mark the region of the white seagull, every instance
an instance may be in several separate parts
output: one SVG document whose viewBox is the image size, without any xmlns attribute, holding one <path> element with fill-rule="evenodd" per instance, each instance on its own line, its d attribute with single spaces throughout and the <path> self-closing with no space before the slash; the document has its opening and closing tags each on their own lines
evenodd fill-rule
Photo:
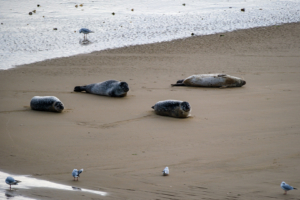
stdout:
<svg viewBox="0 0 300 200">
<path fill-rule="evenodd" d="M 84 35 L 84 41 L 88 40 L 87 39 L 87 34 L 91 33 L 95 33 L 94 32 L 86 28 L 81 28 L 79 31 L 79 33 L 83 33 Z"/>
<path fill-rule="evenodd" d="M 164 167 L 166 168 L 161 172 L 163 172 L 163 176 L 168 176 L 169 174 L 169 168 L 168 167 Z"/>
<path fill-rule="evenodd" d="M 281 187 L 285 192 L 284 195 L 288 194 L 287 193 L 287 191 L 293 190 L 297 190 L 297 188 L 295 188 L 287 184 L 283 181 L 282 180 Z"/>
<path fill-rule="evenodd" d="M 72 171 L 72 175 L 74 178 L 74 182 L 76 177 L 78 182 L 78 179 L 79 175 L 83 172 L 83 169 L 79 170 L 75 169 Z"/>
<path fill-rule="evenodd" d="M 11 189 L 11 185 L 16 185 L 20 182 L 22 181 L 15 180 L 13 177 L 9 176 L 8 176 L 5 181 L 9 186 L 10 184 L 10 191 Z"/>
</svg>

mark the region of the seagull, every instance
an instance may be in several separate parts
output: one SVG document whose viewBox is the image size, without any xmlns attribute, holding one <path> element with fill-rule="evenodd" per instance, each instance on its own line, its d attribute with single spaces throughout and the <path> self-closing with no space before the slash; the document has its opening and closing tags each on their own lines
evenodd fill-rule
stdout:
<svg viewBox="0 0 300 200">
<path fill-rule="evenodd" d="M 79 175 L 83 172 L 83 169 L 80 170 L 74 169 L 72 173 L 73 178 L 74 176 L 74 182 L 76 177 L 78 182 L 78 179 Z"/>
<path fill-rule="evenodd" d="M 84 41 L 87 40 L 87 34 L 91 33 L 95 33 L 94 32 L 86 28 L 81 28 L 79 31 L 79 33 L 83 33 L 84 35 Z"/>
<path fill-rule="evenodd" d="M 5 181 L 6 183 L 6 184 L 10 185 L 10 191 L 11 189 L 11 185 L 16 185 L 20 182 L 22 181 L 15 180 L 13 177 L 9 176 L 8 176 Z"/>
<path fill-rule="evenodd" d="M 169 168 L 168 167 L 164 167 L 166 168 L 161 172 L 163 172 L 163 176 L 168 176 L 169 174 Z"/>
<path fill-rule="evenodd" d="M 288 194 L 287 193 L 287 191 L 292 190 L 297 190 L 297 188 L 295 188 L 287 184 L 283 181 L 282 180 L 281 187 L 285 192 L 284 195 Z"/>
</svg>

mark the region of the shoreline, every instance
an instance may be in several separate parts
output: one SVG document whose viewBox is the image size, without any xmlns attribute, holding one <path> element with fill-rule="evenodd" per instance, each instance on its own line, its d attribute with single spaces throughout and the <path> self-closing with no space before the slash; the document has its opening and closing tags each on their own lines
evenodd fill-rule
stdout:
<svg viewBox="0 0 300 200">
<path fill-rule="evenodd" d="M 99 50 L 94 51 L 87 53 L 82 53 L 69 56 L 59 57 L 51 58 L 40 61 L 38 61 L 31 63 L 17 65 L 6 69 L 0 69 L 0 71 L 3 70 L 8 70 L 33 64 L 35 64 L 43 62 L 50 60 L 56 59 L 67 58 L 71 57 L 84 55 L 89 54 L 106 51 L 111 51 L 119 49 L 132 48 L 140 46 L 148 45 L 152 45 L 164 43 L 170 43 L 178 41 L 182 41 L 196 37 L 202 37 L 209 36 L 222 35 L 233 32 L 238 31 L 246 30 L 259 29 L 263 28 L 274 27 L 291 24 L 296 24 L 300 23 L 300 22 L 294 22 L 292 23 L 282 23 L 274 25 L 264 26 L 259 26 L 251 28 L 237 29 L 237 30 L 221 32 L 221 31 L 216 33 L 205 35 L 195 35 L 188 37 L 174 39 L 157 42 L 151 43 L 141 44 L 135 45 L 131 45 L 120 47 L 114 48 L 110 48 Z"/>
<path fill-rule="evenodd" d="M 16 193 L 27 197 L 43 199 L 82 199 L 82 195 L 87 199 L 161 199 L 165 198 L 186 199 L 210 198 L 217 199 L 231 198 L 248 199 L 283 198 L 283 190 L 279 187 L 282 180 L 293 186 L 299 187 L 300 183 L 296 178 L 299 172 L 300 153 L 298 149 L 300 127 L 298 122 L 300 110 L 299 76 L 300 50 L 300 22 L 282 25 L 256 28 L 203 36 L 198 36 L 166 42 L 126 47 L 48 60 L 0 71 L 1 86 L 0 113 L 1 140 L 0 165 L 1 171 L 32 175 L 33 177 L 62 184 L 107 192 L 108 196 L 104 197 L 78 192 L 71 193 L 38 188 L 27 190 L 17 188 Z M 217 89 L 213 88 L 171 87 L 177 80 L 199 73 L 222 73 L 245 78 L 247 84 L 240 88 Z M 104 81 L 110 79 L 114 79 L 128 82 L 130 89 L 126 98 L 112 98 L 73 92 L 74 86 Z M 165 99 L 187 100 L 192 105 L 192 117 L 187 119 L 177 119 L 155 115 L 151 108 L 156 102 Z M 28 104 L 33 96 L 49 96 L 58 96 L 65 106 L 65 110 L 62 114 L 31 111 Z M 85 168 L 79 182 L 72 182 L 71 172 L 75 168 Z M 164 178 L 160 173 L 167 165 L 170 169 L 170 176 Z M 296 198 L 299 191 L 292 191 L 287 193 L 289 198 Z"/>
</svg>

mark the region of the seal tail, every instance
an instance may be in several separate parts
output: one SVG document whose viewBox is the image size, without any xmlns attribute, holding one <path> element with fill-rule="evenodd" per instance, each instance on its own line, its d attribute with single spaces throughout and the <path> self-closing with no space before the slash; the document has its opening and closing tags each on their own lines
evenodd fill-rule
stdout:
<svg viewBox="0 0 300 200">
<path fill-rule="evenodd" d="M 178 80 L 176 84 L 171 84 L 171 86 L 185 86 L 183 82 L 184 82 L 184 79 L 180 80 Z"/>
<path fill-rule="evenodd" d="M 171 86 L 186 86 L 182 83 L 177 83 L 175 84 L 171 84 Z"/>
<path fill-rule="evenodd" d="M 86 91 L 86 86 L 76 86 L 74 89 L 75 92 L 79 92 Z"/>
</svg>

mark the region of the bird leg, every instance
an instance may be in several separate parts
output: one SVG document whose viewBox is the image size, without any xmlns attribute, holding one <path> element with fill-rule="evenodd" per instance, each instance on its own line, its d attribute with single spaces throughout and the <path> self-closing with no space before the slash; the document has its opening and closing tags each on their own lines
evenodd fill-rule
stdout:
<svg viewBox="0 0 300 200">
<path fill-rule="evenodd" d="M 287 195 L 287 192 L 286 189 L 284 195 Z"/>
</svg>

